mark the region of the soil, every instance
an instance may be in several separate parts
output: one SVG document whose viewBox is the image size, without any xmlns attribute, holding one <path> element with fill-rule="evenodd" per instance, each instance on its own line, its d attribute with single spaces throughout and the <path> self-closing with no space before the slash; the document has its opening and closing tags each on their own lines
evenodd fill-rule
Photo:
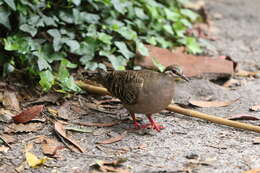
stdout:
<svg viewBox="0 0 260 173">
<path fill-rule="evenodd" d="M 78 153 L 65 149 L 59 152 L 61 158 L 47 161 L 48 165 L 37 168 L 26 169 L 22 172 L 59 172 L 63 173 L 80 172 L 88 172 L 90 165 L 96 163 L 96 160 L 115 160 L 119 158 L 127 158 L 127 162 L 122 164 L 132 172 L 166 172 L 172 173 L 177 172 L 210 173 L 237 173 L 256 168 L 260 168 L 260 144 L 253 144 L 255 138 L 260 136 L 258 133 L 241 130 L 215 124 L 203 120 L 165 111 L 160 114 L 154 115 L 154 119 L 161 124 L 167 127 L 159 133 L 152 130 L 140 131 L 128 130 L 133 127 L 130 119 L 111 127 L 105 127 L 101 128 L 93 127 L 89 127 L 97 134 L 89 133 L 78 133 L 72 132 L 73 136 L 86 151 L 85 153 Z M 247 1 L 241 0 L 220 0 L 216 1 L 206 0 L 206 9 L 210 18 L 213 23 L 214 31 L 217 40 L 210 42 L 215 48 L 209 51 L 214 55 L 228 55 L 244 69 L 248 70 L 255 71 L 260 69 L 260 0 L 254 0 Z M 190 98 L 198 99 L 209 97 L 214 100 L 221 100 L 225 101 L 232 100 L 239 98 L 237 102 L 226 107 L 216 108 L 193 108 L 198 111 L 222 117 L 227 117 L 238 114 L 245 114 L 254 116 L 260 118 L 259 112 L 250 112 L 249 107 L 260 103 L 260 78 L 248 78 L 242 77 L 236 79 L 240 81 L 241 85 L 231 90 L 211 82 L 206 79 L 192 79 L 190 83 L 178 83 L 176 88 L 177 92 L 175 102 L 186 104 Z M 0 172 L 15 172 L 14 168 L 18 167 L 25 160 L 23 151 L 26 140 L 38 135 L 45 135 L 52 138 L 55 137 L 52 126 L 48 124 L 41 130 L 35 133 L 23 133 L 16 135 L 18 140 L 7 153 L 0 153 Z M 86 115 L 74 118 L 76 120 L 86 122 L 111 122 L 120 119 L 127 119 L 128 115 L 125 109 L 117 109 L 115 114 L 102 113 L 94 110 L 88 110 Z M 96 142 L 121 134 L 127 130 L 127 134 L 121 141 L 111 144 L 101 145 Z M 39 145 L 35 144 L 33 151 L 38 157 L 43 156 Z M 243 120 L 243 122 L 260 125 L 260 121 L 253 121 Z M 138 115 L 144 123 L 148 120 L 142 115 Z"/>
</svg>

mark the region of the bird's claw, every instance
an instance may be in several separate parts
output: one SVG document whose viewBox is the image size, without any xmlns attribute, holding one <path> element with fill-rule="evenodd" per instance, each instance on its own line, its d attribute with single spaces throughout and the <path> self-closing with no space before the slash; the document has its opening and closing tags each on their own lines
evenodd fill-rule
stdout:
<svg viewBox="0 0 260 173">
<path fill-rule="evenodd" d="M 166 127 L 162 126 L 161 126 L 155 123 L 154 124 L 148 123 L 149 124 L 142 125 L 141 128 L 145 128 L 152 127 L 150 128 L 154 129 L 159 132 Z"/>
</svg>

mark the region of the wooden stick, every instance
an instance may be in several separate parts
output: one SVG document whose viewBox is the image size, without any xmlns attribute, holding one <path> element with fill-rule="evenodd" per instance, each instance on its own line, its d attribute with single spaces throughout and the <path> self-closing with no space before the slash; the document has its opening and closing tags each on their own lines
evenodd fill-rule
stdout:
<svg viewBox="0 0 260 173">
<path fill-rule="evenodd" d="M 193 117 L 199 118 L 205 120 L 215 123 L 224 125 L 236 128 L 243 129 L 260 133 L 260 126 L 250 125 L 252 124 L 238 122 L 236 121 L 230 120 L 216 116 L 203 113 L 189 109 L 186 109 L 176 105 L 169 105 L 166 109 L 170 111 Z M 87 92 L 103 95 L 111 95 L 106 89 L 102 87 L 98 87 L 91 85 L 85 83 L 81 81 L 77 81 L 77 84 L 83 89 L 89 91 Z"/>
<path fill-rule="evenodd" d="M 237 128 L 242 129 L 248 130 L 260 133 L 260 126 L 250 125 L 252 124 L 238 122 L 236 121 L 230 120 L 216 116 L 207 114 L 192 110 L 188 109 L 185 109 L 176 105 L 169 105 L 166 109 L 170 111 L 171 111 L 185 115 L 186 115 L 198 118 L 205 120 L 207 120 L 211 122 L 228 126 Z"/>
</svg>

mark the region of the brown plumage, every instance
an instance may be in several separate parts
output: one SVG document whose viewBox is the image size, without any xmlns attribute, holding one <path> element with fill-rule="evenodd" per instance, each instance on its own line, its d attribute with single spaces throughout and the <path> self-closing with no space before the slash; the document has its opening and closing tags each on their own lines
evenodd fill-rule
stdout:
<svg viewBox="0 0 260 173">
<path fill-rule="evenodd" d="M 171 103 L 174 93 L 175 77 L 179 76 L 187 80 L 182 74 L 182 71 L 179 66 L 173 65 L 166 68 L 163 73 L 158 72 L 149 70 L 142 70 L 138 71 L 132 70 L 120 71 L 116 71 L 108 72 L 100 71 L 96 79 L 99 82 L 114 96 L 120 99 L 125 107 L 130 113 L 134 121 L 134 125 L 139 128 L 141 127 L 137 121 L 136 121 L 135 117 L 135 113 L 141 113 L 146 114 L 153 128 L 159 131 L 164 127 L 159 126 L 155 123 L 151 117 L 152 114 L 159 112 L 167 107 Z M 142 127 L 146 127 L 149 125 L 146 125 Z"/>
</svg>

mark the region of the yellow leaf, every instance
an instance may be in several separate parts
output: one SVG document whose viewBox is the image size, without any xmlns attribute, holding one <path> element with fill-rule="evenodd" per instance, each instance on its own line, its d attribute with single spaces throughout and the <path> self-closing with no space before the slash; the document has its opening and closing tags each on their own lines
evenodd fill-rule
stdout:
<svg viewBox="0 0 260 173">
<path fill-rule="evenodd" d="M 25 154 L 26 160 L 29 166 L 33 168 L 37 167 L 43 164 L 47 161 L 47 158 L 38 159 L 34 154 L 30 152 L 26 152 Z"/>
</svg>

